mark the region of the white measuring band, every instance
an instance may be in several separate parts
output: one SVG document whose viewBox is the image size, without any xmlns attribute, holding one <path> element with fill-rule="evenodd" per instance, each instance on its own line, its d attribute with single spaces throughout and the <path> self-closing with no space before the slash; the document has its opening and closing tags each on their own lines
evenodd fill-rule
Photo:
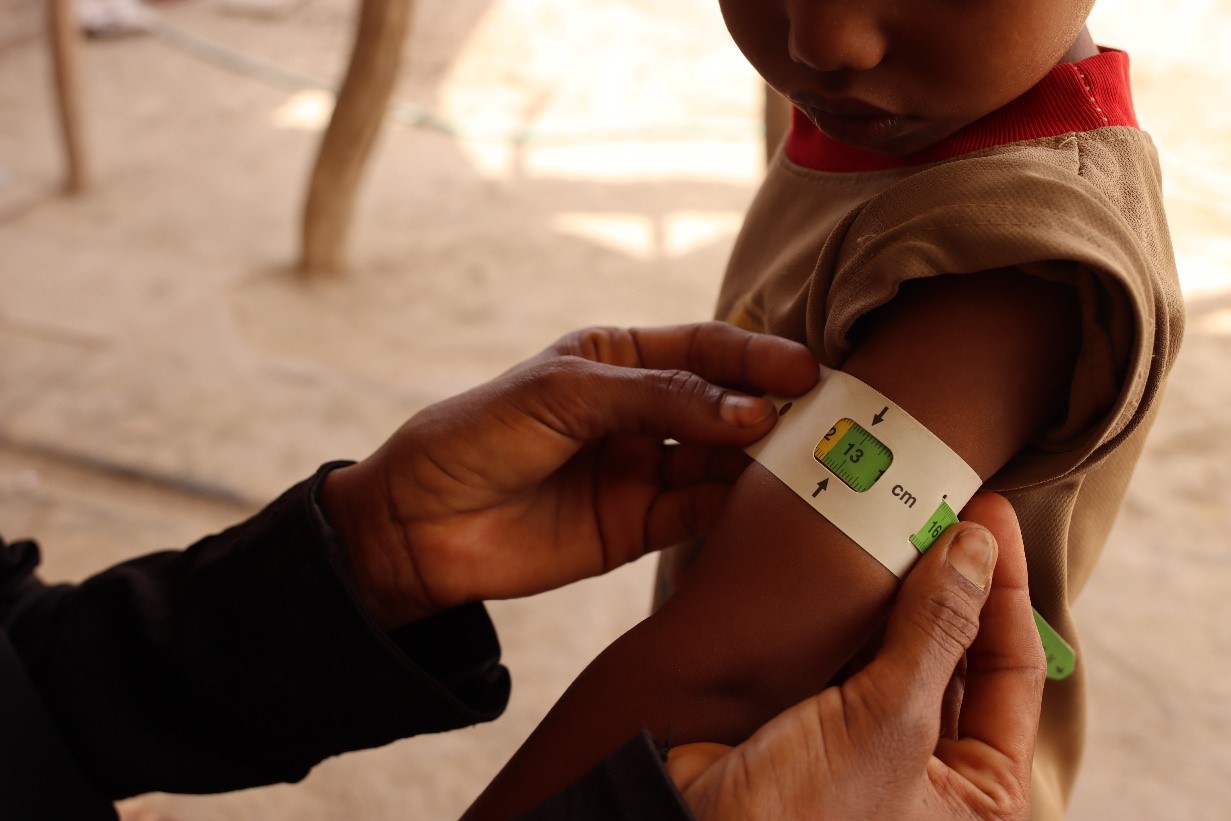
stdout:
<svg viewBox="0 0 1231 821">
<path fill-rule="evenodd" d="M 752 457 L 899 578 L 903 577 L 927 545 L 916 546 L 910 539 L 932 523 L 934 539 L 936 523 L 959 511 L 982 485 L 979 475 L 942 441 L 886 397 L 854 377 L 822 366 L 820 383 L 806 394 L 794 398 L 768 397 L 778 409 L 780 419 L 772 432 L 746 450 Z"/>
</svg>

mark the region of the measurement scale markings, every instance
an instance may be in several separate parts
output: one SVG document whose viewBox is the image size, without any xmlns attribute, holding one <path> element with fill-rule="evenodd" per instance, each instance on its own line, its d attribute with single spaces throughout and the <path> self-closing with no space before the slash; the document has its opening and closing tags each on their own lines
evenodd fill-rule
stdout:
<svg viewBox="0 0 1231 821">
<path fill-rule="evenodd" d="M 852 489 L 861 493 L 871 488 L 892 463 L 893 455 L 889 448 L 860 425 L 849 418 L 842 418 L 834 424 L 814 449 L 814 458 L 837 476 Z"/>
</svg>

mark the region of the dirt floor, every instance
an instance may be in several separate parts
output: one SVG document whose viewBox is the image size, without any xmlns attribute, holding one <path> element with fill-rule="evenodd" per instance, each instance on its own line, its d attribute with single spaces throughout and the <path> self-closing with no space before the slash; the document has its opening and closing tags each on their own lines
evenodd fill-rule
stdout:
<svg viewBox="0 0 1231 821">
<path fill-rule="evenodd" d="M 6 537 L 39 536 L 49 579 L 77 579 L 137 552 L 183 544 L 244 516 L 328 459 L 363 456 L 413 410 L 494 375 L 572 328 L 593 323 L 659 324 L 707 317 L 735 230 L 762 172 L 759 83 L 730 43 L 713 0 L 421 0 L 390 123 L 373 158 L 358 209 L 348 276 L 306 283 L 291 274 L 306 176 L 331 98 L 324 90 L 345 63 L 356 4 L 339 0 L 184 0 L 153 5 L 154 34 L 88 43 L 84 51 L 88 144 L 96 178 L 89 193 L 69 199 L 55 191 L 61 170 L 38 0 L 0 0 L 0 524 Z M 1102 0 L 1090 25 L 1098 41 L 1131 51 L 1139 117 L 1158 142 L 1191 324 L 1162 413 L 1105 556 L 1077 607 L 1093 686 L 1090 744 L 1073 818 L 1224 818 L 1231 795 L 1231 552 L 1228 547 L 1231 434 L 1231 222 L 1224 192 L 1231 189 L 1231 57 L 1225 48 L 1231 5 L 1224 0 L 1180 0 L 1158 5 Z M 302 783 L 215 797 L 147 796 L 125 804 L 126 817 L 197 819 L 449 818 L 461 812 L 591 656 L 647 612 L 651 566 L 645 561 L 602 579 L 525 601 L 491 605 L 516 683 L 508 714 L 492 725 L 330 760 Z M 455 137 L 410 124 L 425 110 L 460 128 Z"/>
</svg>

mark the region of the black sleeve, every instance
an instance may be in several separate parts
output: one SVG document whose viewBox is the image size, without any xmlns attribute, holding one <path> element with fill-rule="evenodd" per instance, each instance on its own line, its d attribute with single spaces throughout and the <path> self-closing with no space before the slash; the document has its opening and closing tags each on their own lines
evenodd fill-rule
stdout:
<svg viewBox="0 0 1231 821">
<path fill-rule="evenodd" d="M 559 821 L 563 819 L 584 819 L 588 821 L 618 821 L 622 819 L 642 821 L 692 821 L 694 817 L 665 770 L 663 752 L 649 732 L 644 729 L 639 735 L 599 764 L 585 776 L 529 813 L 519 816 L 524 821 Z"/>
<path fill-rule="evenodd" d="M 34 574 L 39 552 L 33 543 L 0 544 L 0 624 L 68 750 L 90 782 L 112 800 L 149 791 L 214 792 L 300 779 L 323 758 L 421 733 L 441 731 L 494 719 L 505 709 L 510 685 L 494 630 L 482 605 L 466 605 L 387 634 L 374 627 L 342 565 L 342 549 L 314 503 L 315 486 L 332 464 L 290 490 L 250 520 L 180 551 L 156 553 L 118 565 L 76 586 L 43 584 Z"/>
</svg>

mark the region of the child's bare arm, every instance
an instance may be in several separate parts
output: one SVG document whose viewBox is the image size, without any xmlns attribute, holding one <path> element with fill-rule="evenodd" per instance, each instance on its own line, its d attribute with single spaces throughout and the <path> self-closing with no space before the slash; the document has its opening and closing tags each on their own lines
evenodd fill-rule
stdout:
<svg viewBox="0 0 1231 821">
<path fill-rule="evenodd" d="M 888 571 L 758 465 L 751 466 L 733 489 L 726 511 L 680 587 L 661 610 L 619 639 L 585 670 L 470 811 L 472 817 L 500 817 L 530 808 L 577 778 L 643 726 L 673 744 L 695 741 L 739 742 L 776 713 L 821 689 L 876 628 L 898 584 Z M 1011 271 L 909 282 L 892 302 L 869 316 L 843 369 L 885 394 L 940 437 L 986 480 L 1062 411 L 1073 370 L 1080 326 L 1071 289 Z"/>
</svg>

